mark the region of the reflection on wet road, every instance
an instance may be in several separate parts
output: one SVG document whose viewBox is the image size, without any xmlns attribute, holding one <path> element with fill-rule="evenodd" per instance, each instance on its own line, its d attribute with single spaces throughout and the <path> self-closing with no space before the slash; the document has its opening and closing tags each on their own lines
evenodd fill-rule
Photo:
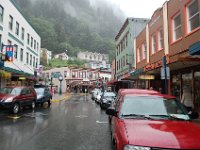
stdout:
<svg viewBox="0 0 200 150">
<path fill-rule="evenodd" d="M 9 112 L 0 111 L 0 133 L 1 137 L 0 144 L 0 149 L 3 150 L 69 150 L 112 150 L 112 146 L 110 138 L 110 131 L 108 123 L 108 119 L 105 113 L 105 111 L 101 111 L 99 106 L 95 102 L 90 99 L 90 95 L 89 94 L 85 100 L 85 96 L 77 94 L 72 96 L 70 100 L 54 103 L 52 104 L 51 108 L 45 108 L 39 107 L 34 110 L 26 109 L 22 111 L 19 115 L 15 116 L 7 113 Z"/>
</svg>

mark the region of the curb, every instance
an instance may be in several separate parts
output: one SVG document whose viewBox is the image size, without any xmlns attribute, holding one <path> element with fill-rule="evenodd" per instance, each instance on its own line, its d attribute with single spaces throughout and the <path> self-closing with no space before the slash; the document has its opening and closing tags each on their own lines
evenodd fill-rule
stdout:
<svg viewBox="0 0 200 150">
<path fill-rule="evenodd" d="M 64 100 L 68 100 L 71 96 L 72 95 L 67 95 L 69 96 L 66 96 L 61 99 L 55 100 L 51 100 L 51 102 L 59 102 Z"/>
</svg>

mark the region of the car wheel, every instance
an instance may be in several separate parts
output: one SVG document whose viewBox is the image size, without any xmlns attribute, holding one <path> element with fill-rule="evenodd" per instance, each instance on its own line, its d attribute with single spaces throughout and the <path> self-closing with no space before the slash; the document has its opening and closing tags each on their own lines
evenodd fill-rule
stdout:
<svg viewBox="0 0 200 150">
<path fill-rule="evenodd" d="M 35 101 L 32 101 L 31 106 L 32 109 L 35 109 L 36 105 Z"/>
<path fill-rule="evenodd" d="M 51 103 L 51 99 L 49 99 L 48 102 L 48 107 L 50 107 Z"/>
<path fill-rule="evenodd" d="M 12 106 L 12 111 L 15 115 L 16 114 L 20 111 L 20 105 L 18 103 L 14 103 L 13 108 Z"/>
</svg>

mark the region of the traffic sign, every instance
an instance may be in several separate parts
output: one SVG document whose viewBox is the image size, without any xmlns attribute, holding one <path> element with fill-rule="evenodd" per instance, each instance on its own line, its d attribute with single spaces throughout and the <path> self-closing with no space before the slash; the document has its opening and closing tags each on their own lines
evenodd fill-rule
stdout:
<svg viewBox="0 0 200 150">
<path fill-rule="evenodd" d="M 161 69 L 161 79 L 165 79 L 165 68 L 163 66 Z M 170 78 L 170 71 L 169 67 L 166 67 L 166 76 L 169 81 Z"/>
</svg>

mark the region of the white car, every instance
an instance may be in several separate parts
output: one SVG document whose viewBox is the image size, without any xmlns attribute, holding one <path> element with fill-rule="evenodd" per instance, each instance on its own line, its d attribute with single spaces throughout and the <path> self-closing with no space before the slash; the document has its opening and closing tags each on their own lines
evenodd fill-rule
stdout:
<svg viewBox="0 0 200 150">
<path fill-rule="evenodd" d="M 100 91 L 96 93 L 98 94 L 97 95 L 95 100 L 98 104 L 99 103 L 102 95 L 102 92 Z"/>
</svg>

